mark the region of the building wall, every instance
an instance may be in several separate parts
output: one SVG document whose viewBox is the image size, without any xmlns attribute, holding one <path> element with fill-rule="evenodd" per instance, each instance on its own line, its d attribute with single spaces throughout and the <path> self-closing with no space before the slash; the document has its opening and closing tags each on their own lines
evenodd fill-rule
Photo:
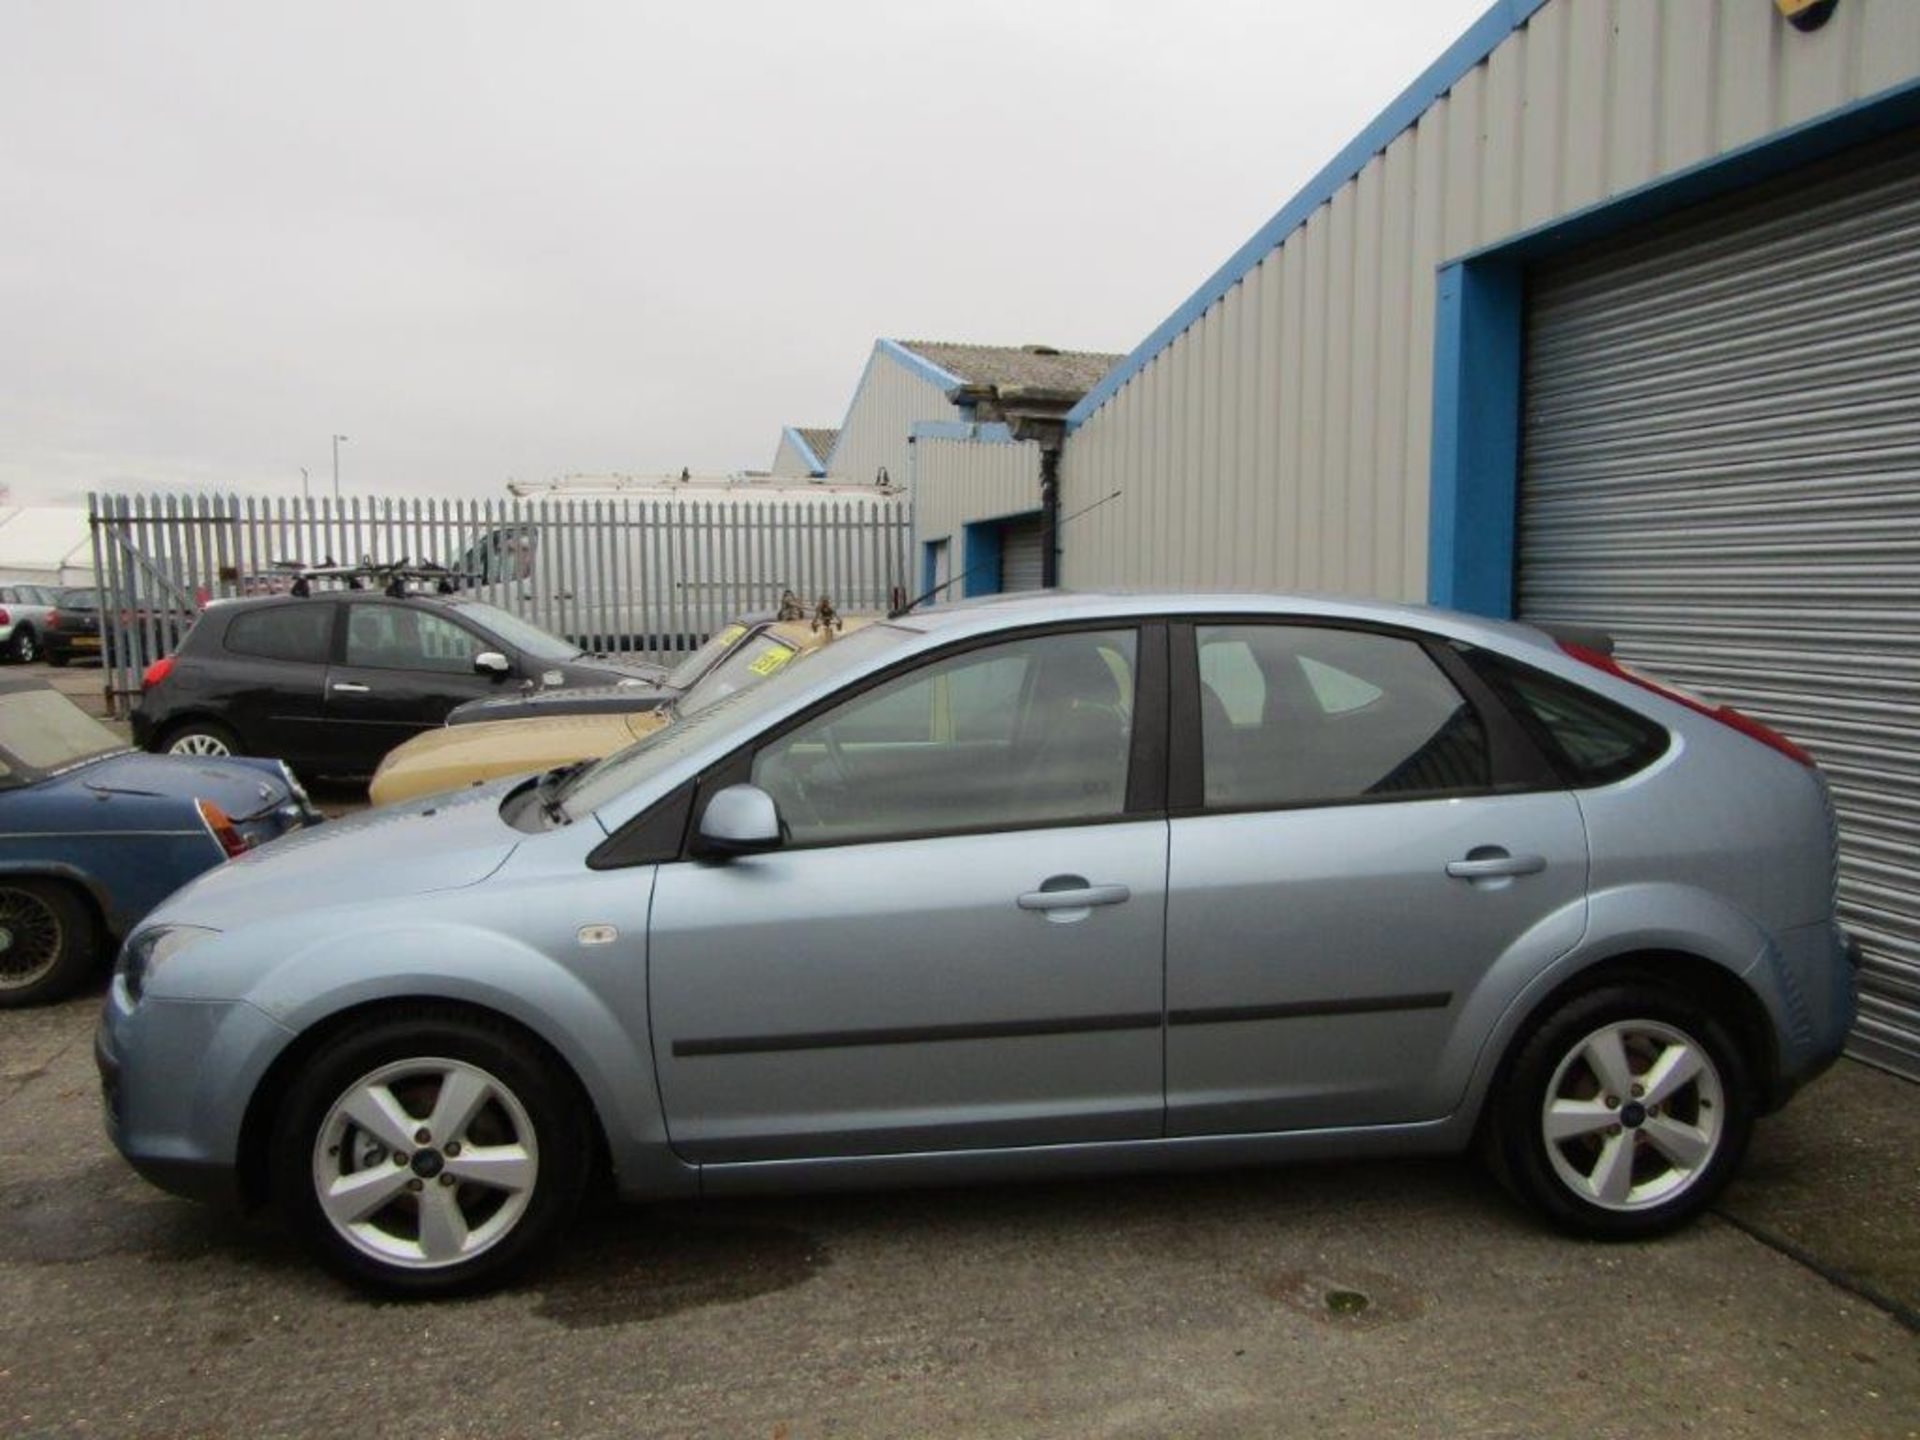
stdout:
<svg viewBox="0 0 1920 1440">
<path fill-rule="evenodd" d="M 922 424 L 914 444 L 913 474 L 915 554 L 926 541 L 959 536 L 966 523 L 1031 512 L 1040 506 L 1039 446 L 1031 442 L 1012 442 L 1001 425 L 954 425 L 951 434 L 928 433 L 935 427 Z"/>
<path fill-rule="evenodd" d="M 1223 294 L 1196 296 L 1197 317 L 1077 425 L 1062 459 L 1063 510 L 1070 514 L 1118 488 L 1123 494 L 1063 534 L 1063 583 L 1084 588 L 1112 583 L 1307 588 L 1420 600 L 1426 594 L 1436 266 L 1920 75 L 1920 4 L 1910 0 L 1845 0 L 1824 30 L 1801 35 L 1762 0 L 1549 0 L 1353 172 L 1238 279 L 1223 271 Z M 1481 25 L 1529 10 L 1531 0 L 1502 0 Z"/>
<path fill-rule="evenodd" d="M 878 471 L 884 467 L 893 486 L 906 487 L 911 483 L 909 434 L 916 421 L 947 421 L 961 419 L 961 410 L 945 398 L 943 385 L 897 358 L 890 342 L 882 341 L 874 348 L 831 455 L 825 458 L 830 479 L 861 484 L 874 484 Z M 959 383 L 949 376 L 947 385 Z"/>
<path fill-rule="evenodd" d="M 783 431 L 777 446 L 770 471 L 774 476 L 788 478 L 809 478 L 815 473 L 811 458 L 794 432 L 790 428 Z"/>
</svg>

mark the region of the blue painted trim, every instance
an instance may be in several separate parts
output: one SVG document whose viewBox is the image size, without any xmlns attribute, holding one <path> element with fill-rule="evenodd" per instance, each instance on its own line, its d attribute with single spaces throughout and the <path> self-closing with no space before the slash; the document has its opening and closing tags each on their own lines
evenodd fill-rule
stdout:
<svg viewBox="0 0 1920 1440">
<path fill-rule="evenodd" d="M 876 342 L 876 352 L 884 354 L 915 374 L 940 388 L 943 392 L 968 383 L 963 378 L 948 371 L 896 341 L 883 338 Z"/>
<path fill-rule="evenodd" d="M 1542 259 L 1800 170 L 1848 150 L 1920 126 L 1920 79 L 1899 85 L 1445 264 L 1438 270 L 1429 525 L 1429 600 L 1436 604 L 1503 618 L 1513 613 L 1523 371 L 1525 267 Z"/>
<path fill-rule="evenodd" d="M 1007 424 L 997 422 L 937 421 L 915 421 L 909 430 L 913 439 L 942 439 L 997 444 L 1016 443 Z"/>
<path fill-rule="evenodd" d="M 1001 533 L 998 521 L 967 523 L 963 528 L 963 591 L 966 598 L 996 594 L 1001 591 Z"/>
<path fill-rule="evenodd" d="M 1373 158 L 1543 6 L 1547 0 L 1497 0 L 1476 22 L 1160 325 L 1070 411 L 1066 420 L 1069 430 L 1077 429 L 1106 401 L 1197 320 Z"/>
<path fill-rule="evenodd" d="M 796 426 L 783 427 L 783 437 L 792 444 L 802 459 L 808 463 L 812 474 L 817 476 L 826 474 L 825 466 L 807 442 Z"/>
<path fill-rule="evenodd" d="M 1434 363 L 1434 408 L 1429 506 L 1429 597 L 1432 604 L 1503 618 L 1512 615 L 1521 403 L 1525 283 L 1519 266 L 1456 264 L 1439 274 Z"/>
</svg>

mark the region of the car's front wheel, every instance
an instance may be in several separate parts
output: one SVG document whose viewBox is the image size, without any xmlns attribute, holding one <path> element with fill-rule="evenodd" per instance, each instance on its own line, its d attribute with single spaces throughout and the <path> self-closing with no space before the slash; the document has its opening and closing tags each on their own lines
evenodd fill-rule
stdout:
<svg viewBox="0 0 1920 1440">
<path fill-rule="evenodd" d="M 99 949 L 99 926 L 91 908 L 72 887 L 59 881 L 25 877 L 0 876 L 0 1009 L 55 1001 L 77 989 L 95 970 Z"/>
<path fill-rule="evenodd" d="M 421 1296 L 475 1290 L 496 1284 L 550 1243 L 570 1220 L 585 1189 L 592 1151 L 583 1102 L 571 1078 L 513 1030 L 480 1017 L 427 1009 L 390 1013 L 357 1025 L 330 1041 L 310 1060 L 281 1107 L 273 1144 L 273 1179 L 277 1200 L 330 1267 L 350 1280 L 390 1293 Z"/>
<path fill-rule="evenodd" d="M 1599 1238 L 1628 1239 L 1657 1235 L 1680 1226 L 1711 1204 L 1736 1170 L 1751 1132 L 1754 1104 L 1749 1068 L 1737 1043 L 1707 1009 L 1682 994 L 1650 985 L 1618 984 L 1577 996 L 1542 1019 L 1521 1042 L 1490 1121 L 1497 1168 L 1512 1189 L 1563 1228 Z"/>
</svg>

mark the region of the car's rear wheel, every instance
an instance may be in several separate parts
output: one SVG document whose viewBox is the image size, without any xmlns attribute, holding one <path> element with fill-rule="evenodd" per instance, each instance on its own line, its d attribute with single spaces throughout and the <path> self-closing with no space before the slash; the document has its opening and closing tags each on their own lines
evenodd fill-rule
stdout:
<svg viewBox="0 0 1920 1440">
<path fill-rule="evenodd" d="M 45 655 L 46 663 L 56 668 L 65 668 L 70 664 L 72 656 L 70 651 L 49 649 Z"/>
<path fill-rule="evenodd" d="M 213 721 L 192 720 L 175 727 L 167 732 L 160 747 L 165 753 L 193 757 L 225 757 L 240 754 L 240 743 L 236 734 L 229 728 Z"/>
<path fill-rule="evenodd" d="M 311 1059 L 281 1109 L 273 1143 L 273 1183 L 278 1201 L 332 1269 L 354 1282 L 390 1293 L 423 1296 L 494 1286 L 550 1243 L 570 1220 L 586 1187 L 592 1150 L 583 1103 L 571 1078 L 512 1030 L 465 1014 L 424 1010 L 382 1015 L 336 1037 Z"/>
<path fill-rule="evenodd" d="M 41 653 L 36 633 L 29 626 L 21 625 L 16 627 L 11 638 L 9 649 L 9 658 L 18 663 L 29 663 L 37 659 Z"/>
<path fill-rule="evenodd" d="M 0 878 L 0 1009 L 52 1002 L 76 990 L 94 971 L 99 949 L 99 925 L 89 905 L 71 887 L 58 881 L 9 876 Z"/>
<path fill-rule="evenodd" d="M 1754 1106 L 1749 1067 L 1736 1041 L 1706 1009 L 1680 993 L 1649 985 L 1616 984 L 1577 996 L 1541 1020 L 1522 1041 L 1493 1112 L 1490 1142 L 1497 1150 L 1496 1169 L 1513 1190 L 1563 1228 L 1600 1238 L 1629 1239 L 1664 1233 L 1685 1223 L 1712 1203 L 1736 1170 L 1750 1136 Z"/>
</svg>

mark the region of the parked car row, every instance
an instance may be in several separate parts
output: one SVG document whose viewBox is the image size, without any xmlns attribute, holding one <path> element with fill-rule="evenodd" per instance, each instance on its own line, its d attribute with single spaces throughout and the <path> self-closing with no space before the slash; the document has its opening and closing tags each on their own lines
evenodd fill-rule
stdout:
<svg viewBox="0 0 1920 1440">
<path fill-rule="evenodd" d="M 0 655 L 20 664 L 43 658 L 54 666 L 65 666 L 73 660 L 102 654 L 99 594 L 93 589 L 27 584 L 0 586 Z"/>
</svg>

